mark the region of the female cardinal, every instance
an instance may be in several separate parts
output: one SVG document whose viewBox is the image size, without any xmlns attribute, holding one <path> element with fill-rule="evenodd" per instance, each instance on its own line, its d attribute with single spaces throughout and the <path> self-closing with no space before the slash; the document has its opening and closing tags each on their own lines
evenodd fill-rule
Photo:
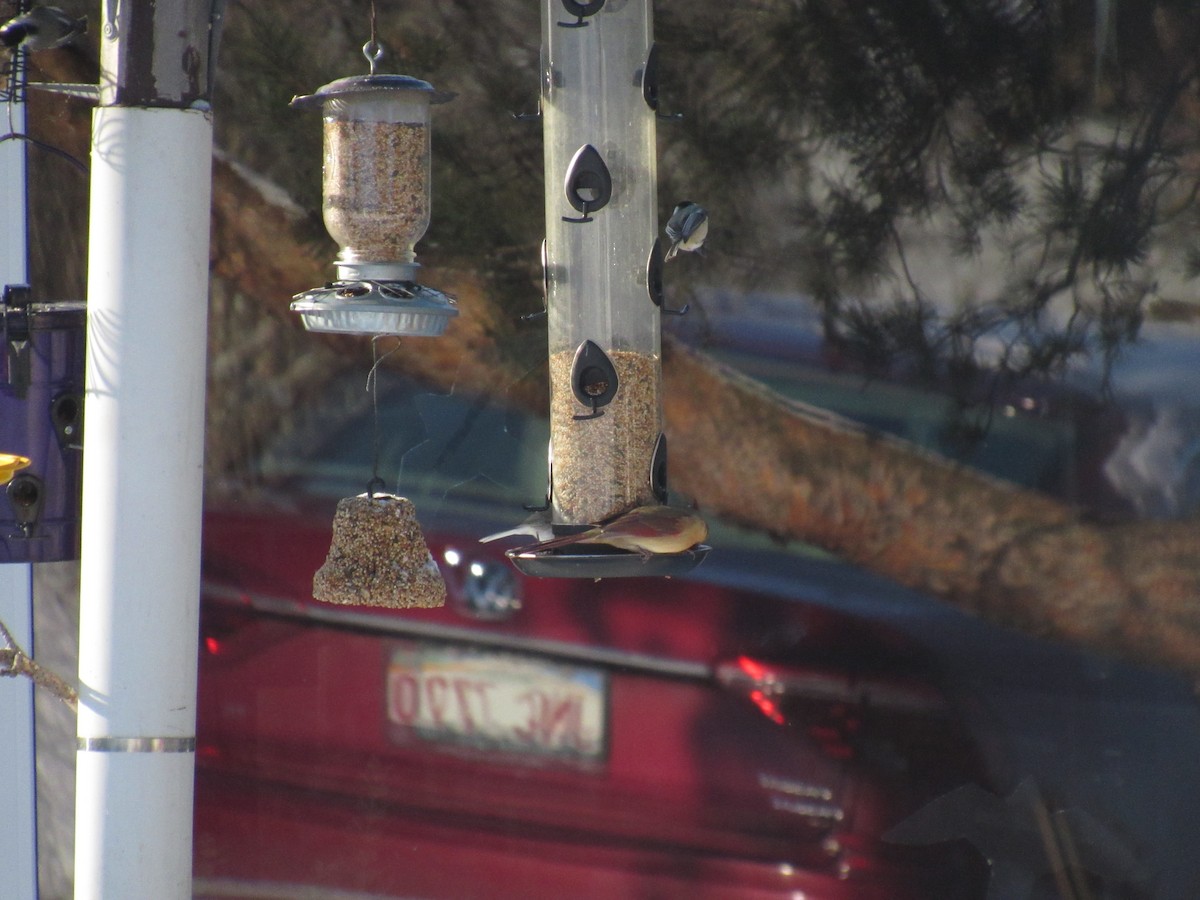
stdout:
<svg viewBox="0 0 1200 900">
<path fill-rule="evenodd" d="M 676 554 L 689 550 L 707 537 L 708 530 L 705 521 L 692 511 L 663 506 L 651 505 L 636 508 L 583 532 L 550 539 L 524 548 L 520 552 L 537 552 L 577 544 L 603 544 L 639 554 L 644 560 L 654 554 Z"/>
</svg>

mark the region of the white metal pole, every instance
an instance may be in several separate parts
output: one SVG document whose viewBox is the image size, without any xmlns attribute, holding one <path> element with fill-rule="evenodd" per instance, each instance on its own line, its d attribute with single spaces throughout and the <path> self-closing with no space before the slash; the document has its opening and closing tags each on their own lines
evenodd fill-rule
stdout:
<svg viewBox="0 0 1200 900">
<path fill-rule="evenodd" d="M 11 812 L 4 815 L 9 825 L 0 829 L 0 869 L 5 897 L 36 898 L 36 826 L 33 685 L 26 679 L 11 679 L 0 685 L 0 795 Z M 0 141 L 0 184 L 5 186 L 0 195 L 0 220 L 9 224 L 0 230 L 0 285 L 28 283 L 28 263 L 26 221 L 26 150 L 22 140 Z M 33 654 L 32 599 L 32 567 L 25 563 L 0 563 L 0 618 L 25 651 Z M 0 108 L 0 133 L 24 133 L 26 118 L 24 97 L 14 97 Z M 0 447 L 0 453 L 15 449 Z"/>
<path fill-rule="evenodd" d="M 33 686 L 30 680 L 23 678 L 4 680 L 0 685 L 0 777 L 0 794 L 6 807 L 5 824 L 0 830 L 0 883 L 5 896 L 20 900 L 36 897 L 36 838 Z M 0 564 L 0 618 L 25 651 L 32 653 L 31 565 L 24 563 Z"/>
<path fill-rule="evenodd" d="M 83 483 L 75 898 L 167 900 L 190 897 L 197 647 L 212 128 L 210 114 L 194 109 L 100 106 L 93 121 L 86 383 L 86 428 Z"/>
</svg>

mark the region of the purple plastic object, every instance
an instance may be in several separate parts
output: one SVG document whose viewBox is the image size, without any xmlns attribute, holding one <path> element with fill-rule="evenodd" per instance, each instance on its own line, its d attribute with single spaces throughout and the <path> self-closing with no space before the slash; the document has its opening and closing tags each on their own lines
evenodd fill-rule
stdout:
<svg viewBox="0 0 1200 900">
<path fill-rule="evenodd" d="M 45 562 L 78 558 L 80 546 L 83 402 L 86 306 L 81 302 L 31 303 L 26 286 L 6 285 L 0 310 L 0 451 L 30 457 L 31 464 L 0 489 L 0 563 Z"/>
</svg>

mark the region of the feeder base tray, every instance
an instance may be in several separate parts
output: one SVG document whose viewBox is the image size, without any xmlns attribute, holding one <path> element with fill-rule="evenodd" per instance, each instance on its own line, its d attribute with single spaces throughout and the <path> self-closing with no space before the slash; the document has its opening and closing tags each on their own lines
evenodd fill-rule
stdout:
<svg viewBox="0 0 1200 900">
<path fill-rule="evenodd" d="M 533 577 L 582 578 L 596 579 L 618 577 L 659 577 L 685 574 L 699 565 L 711 549 L 708 545 L 700 544 L 685 552 L 676 554 L 654 554 L 647 558 L 625 551 L 576 553 L 547 551 L 542 553 L 518 548 L 507 551 L 506 555 L 520 572 Z"/>
<path fill-rule="evenodd" d="M 323 287 L 295 295 L 290 309 L 300 314 L 306 329 L 312 331 L 357 334 L 383 334 L 421 336 L 438 336 L 444 332 L 450 319 L 459 315 L 455 301 L 442 292 L 411 282 L 387 282 L 375 280 L 333 282 Z"/>
</svg>

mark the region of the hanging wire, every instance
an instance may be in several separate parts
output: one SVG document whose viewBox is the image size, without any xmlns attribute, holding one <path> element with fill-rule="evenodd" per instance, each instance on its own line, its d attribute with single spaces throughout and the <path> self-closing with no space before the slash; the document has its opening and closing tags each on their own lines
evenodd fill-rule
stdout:
<svg viewBox="0 0 1200 900">
<path fill-rule="evenodd" d="M 371 342 L 373 362 L 367 377 L 366 390 L 371 392 L 373 422 L 372 475 L 368 483 L 367 492 L 369 498 L 373 498 L 378 489 L 382 489 L 385 483 L 379 474 L 382 437 L 381 433 L 378 398 L 378 372 L 381 364 L 401 347 L 399 339 L 393 348 L 380 356 L 378 352 L 378 342 L 387 335 L 374 335 Z"/>
<path fill-rule="evenodd" d="M 61 158 L 68 162 L 86 176 L 90 173 L 88 166 L 68 152 L 52 145 L 23 133 L 12 131 L 11 114 L 10 110 L 9 119 L 9 132 L 0 135 L 0 142 L 11 140 L 23 141 L 43 151 Z"/>
</svg>

